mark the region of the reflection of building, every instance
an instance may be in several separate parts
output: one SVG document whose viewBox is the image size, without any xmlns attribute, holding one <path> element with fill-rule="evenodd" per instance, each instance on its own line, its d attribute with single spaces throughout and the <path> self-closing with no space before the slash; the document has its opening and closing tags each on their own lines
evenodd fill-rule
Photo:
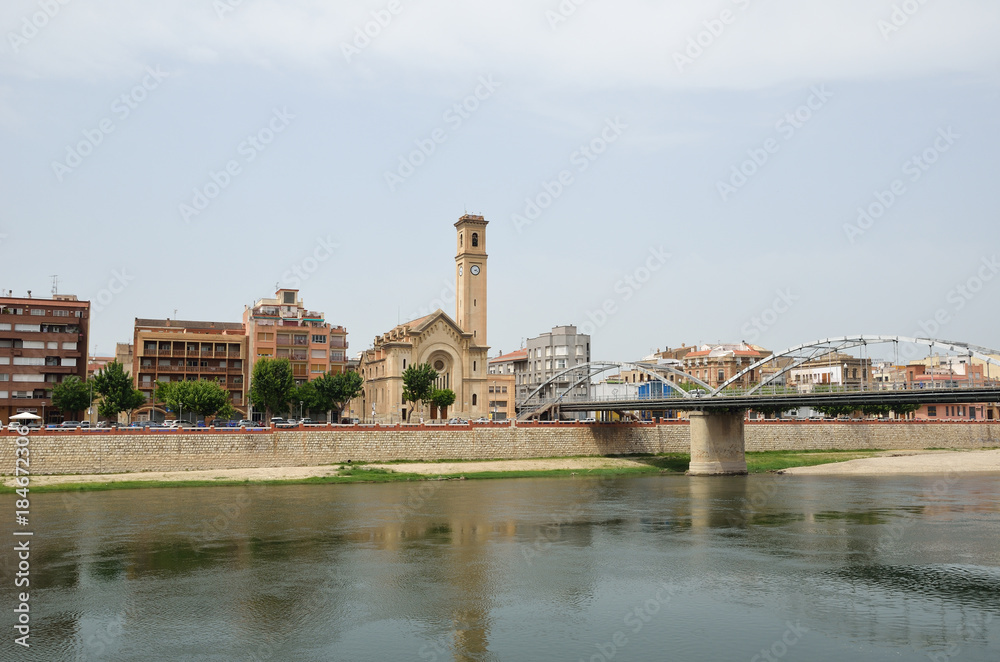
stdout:
<svg viewBox="0 0 1000 662">
<path fill-rule="evenodd" d="M 136 420 L 162 420 L 166 413 L 162 406 L 157 407 L 153 401 L 157 383 L 200 379 L 217 382 L 230 393 L 233 406 L 246 414 L 247 355 L 247 340 L 242 323 L 135 319 L 132 372 L 135 385 L 146 397 L 150 404 L 138 410 Z"/>
<path fill-rule="evenodd" d="M 339 373 L 346 369 L 347 331 L 343 326 L 333 326 L 325 321 L 323 313 L 306 310 L 297 290 L 283 289 L 277 291 L 275 297 L 259 299 L 252 307 L 245 308 L 243 319 L 249 341 L 250 375 L 258 358 L 284 358 L 290 360 L 295 383 L 300 384 L 312 380 L 328 372 Z"/>
<path fill-rule="evenodd" d="M 482 216 L 464 215 L 455 225 L 457 233 L 456 278 L 456 315 L 454 319 L 440 309 L 425 317 L 398 325 L 390 331 L 376 338 L 372 348 L 363 352 L 359 369 L 365 381 L 363 395 L 351 404 L 365 418 L 387 423 L 407 418 L 409 404 L 403 401 L 403 373 L 408 367 L 428 363 L 438 372 L 437 388 L 452 390 L 456 395 L 455 403 L 447 410 L 454 416 L 473 418 L 487 417 L 489 413 L 487 323 L 487 284 L 486 221 Z M 433 415 L 428 403 L 424 403 L 425 415 Z"/>
<path fill-rule="evenodd" d="M 53 386 L 72 374 L 82 381 L 87 377 L 90 302 L 77 300 L 73 295 L 56 295 L 51 299 L 32 299 L 29 292 L 28 298 L 0 297 L 0 415 L 5 422 L 13 415 L 26 412 L 42 417 L 47 422 L 60 422 L 63 414 L 52 410 L 51 401 Z"/>
</svg>

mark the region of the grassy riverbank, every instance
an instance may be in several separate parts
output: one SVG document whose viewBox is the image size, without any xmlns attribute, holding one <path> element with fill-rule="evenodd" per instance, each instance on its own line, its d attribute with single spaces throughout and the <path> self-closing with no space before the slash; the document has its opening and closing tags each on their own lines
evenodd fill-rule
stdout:
<svg viewBox="0 0 1000 662">
<path fill-rule="evenodd" d="M 470 469 L 484 465 L 482 461 L 454 460 L 420 464 L 453 465 L 447 473 L 436 473 L 407 471 L 407 465 L 417 465 L 417 461 L 398 461 L 374 466 L 358 463 L 318 467 L 316 473 L 326 474 L 294 478 L 262 479 L 219 477 L 208 479 L 186 479 L 182 473 L 173 475 L 170 480 L 132 480 L 128 477 L 118 476 L 123 480 L 103 480 L 97 475 L 75 483 L 69 475 L 64 482 L 45 484 L 46 477 L 33 477 L 30 492 L 100 491 L 104 490 L 218 486 L 279 485 L 299 484 L 312 485 L 422 481 L 557 477 L 561 478 L 654 475 L 681 475 L 688 469 L 689 454 L 672 453 L 646 456 L 629 456 L 622 466 L 586 467 L 602 458 L 540 458 L 533 460 L 518 461 L 518 466 L 537 463 L 538 469 L 504 469 L 505 461 L 495 461 L 496 469 L 484 471 Z M 793 467 L 810 466 L 876 456 L 882 452 L 877 450 L 855 451 L 781 451 L 746 453 L 748 470 L 751 474 L 771 472 Z M 15 488 L 5 485 L 0 488 L 0 493 L 11 493 Z M 552 463 L 569 466 L 564 468 L 541 468 Z M 468 465 L 470 470 L 462 472 L 461 465 Z"/>
</svg>

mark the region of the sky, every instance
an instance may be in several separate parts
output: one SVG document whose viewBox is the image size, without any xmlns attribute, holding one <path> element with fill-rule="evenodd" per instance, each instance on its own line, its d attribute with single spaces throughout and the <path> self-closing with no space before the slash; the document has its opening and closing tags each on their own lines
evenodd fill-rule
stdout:
<svg viewBox="0 0 1000 662">
<path fill-rule="evenodd" d="M 0 7 L 0 251 L 0 289 L 48 297 L 56 274 L 59 291 L 92 301 L 91 352 L 106 356 L 132 337 L 134 318 L 240 321 L 244 307 L 284 286 L 298 288 L 307 307 L 348 328 L 352 355 L 400 322 L 440 308 L 454 315 L 454 224 L 464 213 L 483 214 L 488 224 L 490 353 L 508 352 L 556 325 L 573 324 L 591 334 L 594 359 L 635 360 L 660 347 L 745 340 L 775 350 L 821 338 L 855 334 L 930 336 L 1000 348 L 997 165 L 1000 148 L 1000 4 L 985 0 L 940 2 L 865 0 L 561 1 L 391 0 L 339 3 L 310 0 L 178 0 L 163 4 L 115 0 L 6 0 Z"/>
</svg>

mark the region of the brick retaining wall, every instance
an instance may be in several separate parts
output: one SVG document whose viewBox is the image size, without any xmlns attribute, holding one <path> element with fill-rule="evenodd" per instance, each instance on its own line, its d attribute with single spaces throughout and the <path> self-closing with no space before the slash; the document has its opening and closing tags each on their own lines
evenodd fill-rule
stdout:
<svg viewBox="0 0 1000 662">
<path fill-rule="evenodd" d="M 515 459 L 536 457 L 677 452 L 689 452 L 689 439 L 687 422 L 669 422 L 658 425 L 638 424 L 591 425 L 555 424 L 439 426 L 419 425 L 401 427 L 361 426 L 292 430 L 232 432 L 222 431 L 124 431 L 116 433 L 36 431 L 30 435 L 30 471 L 34 474 L 108 473 L 322 465 L 353 461 L 464 459 Z M 747 450 L 837 449 L 976 448 L 1000 446 L 1000 422 L 959 423 L 915 422 L 771 422 L 747 422 L 745 435 Z M 0 471 L 3 475 L 13 473 L 15 434 L 5 430 L 0 438 L 6 460 Z"/>
</svg>

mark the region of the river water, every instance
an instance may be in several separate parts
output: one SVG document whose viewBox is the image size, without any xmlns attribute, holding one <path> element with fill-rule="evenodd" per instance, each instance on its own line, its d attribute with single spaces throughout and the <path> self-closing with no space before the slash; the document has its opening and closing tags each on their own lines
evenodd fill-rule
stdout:
<svg viewBox="0 0 1000 662">
<path fill-rule="evenodd" d="M 746 477 L 665 477 L 530 479 L 326 486 L 213 487 L 34 495 L 31 501 L 30 650 L 15 645 L 15 553 L 2 553 L 2 659 L 35 660 L 743 660 L 872 660 L 1000 660 L 1000 522 L 996 476 L 870 478 L 762 475 Z M 3 539 L 14 540 L 9 524 Z"/>
</svg>

